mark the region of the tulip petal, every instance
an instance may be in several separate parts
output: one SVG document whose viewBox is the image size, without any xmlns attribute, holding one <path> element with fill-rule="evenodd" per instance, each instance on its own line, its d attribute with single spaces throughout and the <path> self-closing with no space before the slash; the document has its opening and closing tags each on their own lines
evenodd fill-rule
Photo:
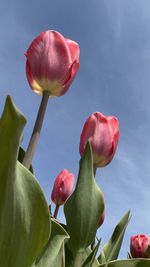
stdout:
<svg viewBox="0 0 150 267">
<path fill-rule="evenodd" d="M 70 70 L 70 78 L 68 78 L 68 79 L 65 83 L 62 88 L 61 95 L 65 94 L 68 90 L 76 75 L 80 65 L 78 62 L 74 62 L 71 67 Z"/>
<path fill-rule="evenodd" d="M 66 41 L 68 45 L 70 52 L 72 62 L 76 61 L 79 62 L 80 51 L 79 46 L 77 43 L 69 39 L 66 39 Z"/>
<path fill-rule="evenodd" d="M 87 120 L 84 125 L 80 138 L 81 142 L 80 141 L 80 146 L 79 148 L 81 156 L 84 154 L 85 147 L 87 142 L 87 139 L 88 141 L 90 137 L 93 136 L 96 125 L 96 119 L 94 115 L 91 115 Z"/>
<path fill-rule="evenodd" d="M 50 79 L 55 80 L 58 76 L 63 78 L 65 73 L 67 72 L 68 67 L 70 67 L 71 63 L 71 58 L 67 55 L 70 55 L 68 47 L 64 37 L 59 33 L 57 32 L 52 31 L 48 31 L 39 35 L 31 44 L 26 54 L 27 58 L 30 63 L 30 65 L 36 79 Z"/>
</svg>

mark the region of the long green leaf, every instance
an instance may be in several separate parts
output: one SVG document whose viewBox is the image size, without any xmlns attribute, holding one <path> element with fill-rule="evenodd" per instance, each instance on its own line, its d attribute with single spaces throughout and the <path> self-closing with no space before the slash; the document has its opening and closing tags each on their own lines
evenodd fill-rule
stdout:
<svg viewBox="0 0 150 267">
<path fill-rule="evenodd" d="M 100 189 L 97 185 L 94 178 L 93 171 L 93 164 L 92 153 L 91 148 L 89 143 L 88 143 L 85 150 L 85 153 L 80 162 L 80 167 L 78 179 L 77 184 L 75 190 L 71 196 L 65 204 L 64 209 L 65 214 L 67 223 L 67 229 L 70 236 L 68 243 L 70 250 L 74 253 L 81 251 L 88 247 L 92 242 L 94 240 L 100 215 L 103 211 L 104 206 L 102 193 Z"/>
<path fill-rule="evenodd" d="M 0 266 L 5 267 L 31 267 L 31 265 L 37 257 L 49 239 L 50 233 L 50 223 L 48 207 L 42 191 L 35 177 L 23 166 L 17 161 L 20 142 L 23 128 L 26 121 L 24 117 L 14 105 L 10 97 L 7 97 L 5 107 L 0 122 Z"/>
<path fill-rule="evenodd" d="M 95 261 L 96 255 L 100 245 L 100 239 L 97 244 L 93 250 L 82 265 L 82 267 L 94 267 L 95 265 L 93 265 L 94 261 Z M 98 265 L 99 264 L 96 265 L 97 267 Z"/>
<path fill-rule="evenodd" d="M 130 211 L 128 211 L 122 218 L 115 228 L 112 235 L 110 239 L 104 246 L 102 249 L 100 256 L 98 258 L 99 262 L 102 263 L 108 262 L 114 260 L 116 260 L 119 254 L 120 250 L 124 235 L 126 228 L 128 224 L 130 215 Z"/>
<path fill-rule="evenodd" d="M 107 264 L 101 264 L 97 267 L 150 267 L 150 259 L 132 259 L 128 260 L 119 260 L 113 261 Z"/>
<path fill-rule="evenodd" d="M 65 261 L 64 244 L 67 239 L 69 239 L 69 236 L 62 226 L 59 224 L 54 220 L 52 220 L 51 236 L 47 244 L 42 252 L 42 253 L 38 258 L 35 263 L 32 267 L 65 267 Z"/>
<path fill-rule="evenodd" d="M 66 265 L 65 267 L 73 267 L 74 263 L 74 256 L 73 254 L 69 249 L 66 243 L 65 248 L 65 253 L 66 251 L 65 255 Z M 91 255 L 92 257 L 93 255 L 93 254 L 91 250 L 90 248 L 86 248 L 83 252 L 82 250 L 82 258 L 81 262 L 85 262 L 90 255 L 90 257 L 88 260 L 91 259 Z M 93 262 L 92 267 L 97 267 L 99 264 L 98 260 L 95 258 Z M 90 254 L 92 253 L 92 255 Z"/>
</svg>

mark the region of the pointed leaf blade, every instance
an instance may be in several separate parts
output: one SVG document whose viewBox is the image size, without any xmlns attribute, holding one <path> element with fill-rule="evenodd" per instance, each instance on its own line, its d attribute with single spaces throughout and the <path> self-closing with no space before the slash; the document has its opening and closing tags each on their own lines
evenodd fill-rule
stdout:
<svg viewBox="0 0 150 267">
<path fill-rule="evenodd" d="M 126 228 L 128 224 L 130 215 L 130 211 L 128 211 L 122 218 L 117 225 L 114 230 L 112 235 L 110 239 L 104 246 L 102 249 L 100 256 L 98 257 L 98 261 L 101 263 L 110 262 L 108 261 L 116 260 L 119 254 L 120 250 L 124 235 Z"/>
<path fill-rule="evenodd" d="M 67 233 L 61 225 L 59 224 L 54 220 L 52 220 L 52 223 L 51 236 L 42 253 L 38 258 L 35 263 L 32 267 L 57 267 L 65 267 L 65 261 L 64 248 L 64 244 L 69 237 Z"/>
<path fill-rule="evenodd" d="M 24 117 L 12 102 L 11 98 L 7 96 L 5 107 L 0 122 L 0 266 L 6 267 L 10 266 L 11 267 L 30 267 L 34 260 L 41 251 L 48 240 L 50 233 L 50 224 L 48 208 L 44 195 L 38 183 L 33 175 L 23 166 L 17 161 L 20 142 L 23 128 L 26 121 Z"/>
<path fill-rule="evenodd" d="M 75 190 L 71 196 L 66 202 L 64 206 L 64 210 L 66 218 L 67 224 L 67 229 L 70 236 L 68 243 L 69 248 L 75 253 L 79 250 L 83 250 L 89 246 L 92 242 L 94 240 L 98 224 L 99 217 L 102 213 L 104 208 L 103 197 L 102 193 L 100 189 L 97 185 L 94 178 L 93 171 L 93 164 L 92 153 L 91 148 L 89 143 L 88 143 L 85 150 L 85 153 L 81 159 L 80 163 L 80 167 L 78 179 L 77 184 Z"/>
<path fill-rule="evenodd" d="M 93 267 L 93 264 L 95 260 L 97 252 L 99 248 L 100 244 L 100 239 L 97 244 L 93 250 L 82 265 L 82 267 Z"/>
<path fill-rule="evenodd" d="M 73 254 L 69 249 L 66 243 L 65 250 L 66 253 L 65 254 L 66 266 L 64 267 L 73 267 L 74 265 L 74 256 Z M 91 253 L 91 249 L 90 248 L 86 248 L 82 253 L 82 262 L 84 263 Z M 93 262 L 93 263 L 92 267 L 97 267 L 99 264 L 98 260 L 95 258 Z"/>
</svg>

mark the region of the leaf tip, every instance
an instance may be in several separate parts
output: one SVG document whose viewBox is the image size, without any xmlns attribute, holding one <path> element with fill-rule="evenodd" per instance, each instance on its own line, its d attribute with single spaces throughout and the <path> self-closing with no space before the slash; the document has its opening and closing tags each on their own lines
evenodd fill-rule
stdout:
<svg viewBox="0 0 150 267">
<path fill-rule="evenodd" d="M 21 122 L 22 122 L 22 125 L 25 125 L 26 121 L 26 119 L 22 112 L 18 109 L 16 105 L 14 104 L 10 95 L 9 94 L 6 98 L 6 101 L 4 111 L 4 115 L 6 110 L 11 114 L 9 115 L 11 115 L 15 118 Z"/>
</svg>

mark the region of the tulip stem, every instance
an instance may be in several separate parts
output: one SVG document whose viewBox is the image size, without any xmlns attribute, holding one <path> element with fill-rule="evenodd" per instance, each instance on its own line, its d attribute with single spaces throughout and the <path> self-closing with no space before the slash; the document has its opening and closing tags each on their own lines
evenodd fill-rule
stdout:
<svg viewBox="0 0 150 267">
<path fill-rule="evenodd" d="M 57 204 L 56 204 L 53 217 L 56 219 L 58 214 L 59 208 L 60 206 Z"/>
<path fill-rule="evenodd" d="M 28 169 L 29 169 L 32 162 L 32 161 L 37 144 L 40 134 L 46 109 L 50 93 L 48 91 L 44 91 L 43 94 L 40 106 L 38 112 L 36 120 L 31 137 L 29 142 L 28 147 L 23 160 L 22 164 Z"/>
</svg>

